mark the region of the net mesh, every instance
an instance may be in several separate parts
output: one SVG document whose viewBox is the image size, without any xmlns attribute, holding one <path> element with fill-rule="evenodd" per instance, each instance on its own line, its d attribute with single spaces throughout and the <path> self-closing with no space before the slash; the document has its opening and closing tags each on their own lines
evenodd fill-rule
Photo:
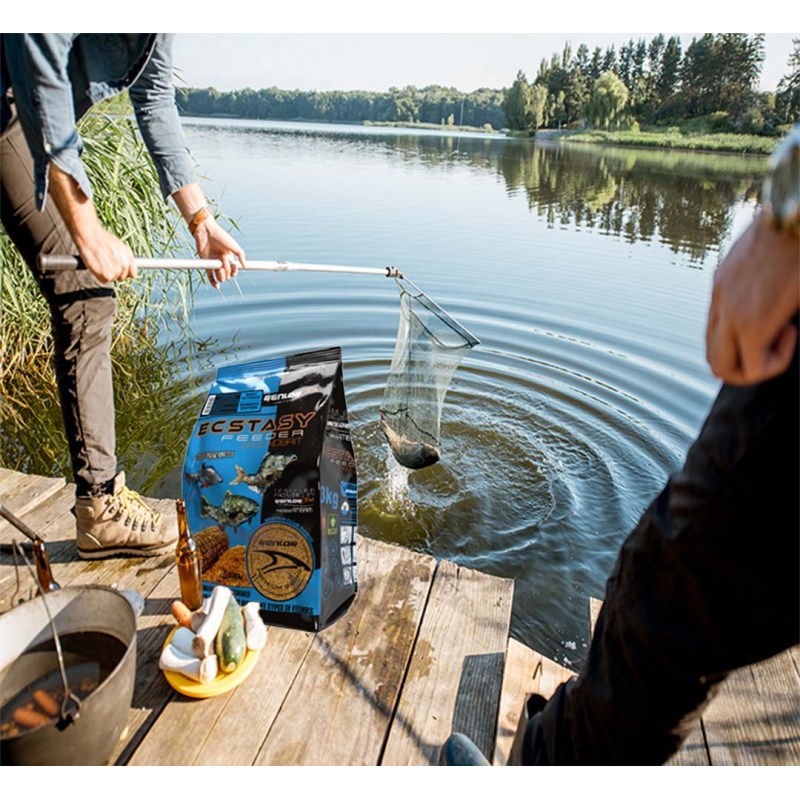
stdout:
<svg viewBox="0 0 800 800">
<path fill-rule="evenodd" d="M 395 458 L 401 465 L 410 469 L 419 469 L 436 463 L 441 457 L 440 429 L 443 402 L 454 373 L 467 352 L 479 343 L 475 337 L 434 302 L 406 279 L 396 279 L 400 292 L 400 320 L 393 358 L 380 410 L 381 426 Z"/>
</svg>

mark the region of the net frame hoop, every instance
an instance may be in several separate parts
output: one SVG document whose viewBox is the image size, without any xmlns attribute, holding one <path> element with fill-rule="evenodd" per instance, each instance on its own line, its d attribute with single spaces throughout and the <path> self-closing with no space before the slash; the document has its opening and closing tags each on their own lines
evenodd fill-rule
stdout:
<svg viewBox="0 0 800 800">
<path fill-rule="evenodd" d="M 434 301 L 405 275 L 394 277 L 401 291 L 421 303 L 458 336 L 464 340 L 463 344 L 455 345 L 444 343 L 429 330 L 428 331 L 431 337 L 441 349 L 448 350 L 458 349 L 465 346 L 471 349 L 480 344 L 480 340 Z M 403 284 L 403 282 L 414 288 L 414 293 L 408 291 Z"/>
</svg>

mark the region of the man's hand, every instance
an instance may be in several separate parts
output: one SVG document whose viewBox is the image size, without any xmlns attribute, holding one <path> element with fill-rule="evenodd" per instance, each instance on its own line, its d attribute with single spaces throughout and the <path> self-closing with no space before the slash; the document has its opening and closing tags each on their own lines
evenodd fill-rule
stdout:
<svg viewBox="0 0 800 800">
<path fill-rule="evenodd" d="M 211 285 L 218 289 L 221 282 L 236 276 L 239 264 L 246 269 L 245 253 L 238 243 L 210 216 L 197 227 L 194 233 L 198 256 L 204 259 L 220 259 L 224 264 L 219 268 L 206 271 Z"/>
<path fill-rule="evenodd" d="M 203 221 L 199 223 L 194 231 L 194 235 L 198 257 L 205 259 L 218 259 L 223 263 L 219 268 L 206 270 L 211 285 L 218 288 L 221 283 L 236 275 L 239 265 L 246 269 L 245 253 L 236 240 L 223 229 L 209 212 Z M 193 183 L 185 186 L 173 193 L 173 198 L 187 223 L 191 222 L 198 210 L 206 207 L 205 195 L 199 184 Z"/>
<path fill-rule="evenodd" d="M 760 382 L 777 376 L 788 367 L 798 340 L 798 330 L 791 320 L 800 308 L 800 240 L 792 235 L 775 230 L 759 215 L 730 249 L 720 264 L 715 275 L 706 333 L 706 352 L 708 362 L 714 374 L 726 383 L 742 385 Z"/>
<path fill-rule="evenodd" d="M 84 195 L 73 178 L 51 162 L 49 166 L 49 192 L 86 266 L 102 283 L 137 277 L 134 255 L 129 247 L 100 224 L 92 201 Z"/>
</svg>

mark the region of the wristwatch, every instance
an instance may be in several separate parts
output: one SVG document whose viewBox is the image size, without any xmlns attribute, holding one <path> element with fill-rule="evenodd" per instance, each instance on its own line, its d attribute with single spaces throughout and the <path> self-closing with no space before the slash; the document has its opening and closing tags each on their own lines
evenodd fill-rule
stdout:
<svg viewBox="0 0 800 800">
<path fill-rule="evenodd" d="M 784 231 L 796 237 L 800 236 L 800 125 L 797 125 L 781 144 L 774 151 L 769 160 L 762 190 L 763 211 L 768 222 L 777 230 Z"/>
</svg>

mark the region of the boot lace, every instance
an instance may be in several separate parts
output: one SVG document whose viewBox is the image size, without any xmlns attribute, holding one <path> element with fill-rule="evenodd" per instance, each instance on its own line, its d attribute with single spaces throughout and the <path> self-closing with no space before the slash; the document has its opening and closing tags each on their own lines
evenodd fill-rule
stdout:
<svg viewBox="0 0 800 800">
<path fill-rule="evenodd" d="M 125 518 L 124 524 L 135 530 L 137 526 L 144 532 L 148 526 L 155 531 L 163 514 L 154 511 L 149 507 L 138 493 L 123 485 L 110 501 L 117 508 L 110 508 L 120 519 L 124 514 Z"/>
</svg>

